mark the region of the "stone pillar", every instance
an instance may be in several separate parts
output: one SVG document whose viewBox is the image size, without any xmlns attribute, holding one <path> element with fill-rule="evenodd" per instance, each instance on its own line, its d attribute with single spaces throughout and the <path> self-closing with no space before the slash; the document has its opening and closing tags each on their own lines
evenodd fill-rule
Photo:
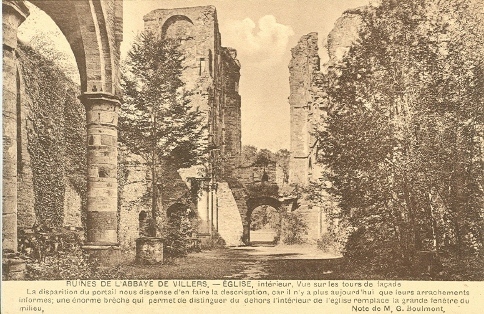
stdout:
<svg viewBox="0 0 484 314">
<path fill-rule="evenodd" d="M 18 27 L 25 19 L 29 14 L 28 10 L 22 2 L 6 1 L 2 1 L 3 51 L 3 98 L 2 102 L 3 108 L 2 114 L 3 118 L 2 126 L 3 134 L 3 171 L 2 216 L 3 221 L 2 228 L 2 249 L 3 253 L 17 253 L 17 78 L 17 69 L 15 53 L 17 46 L 17 31 Z"/>
<path fill-rule="evenodd" d="M 112 259 L 113 249 L 119 251 L 118 243 L 117 204 L 118 199 L 117 182 L 117 134 L 118 114 L 120 102 L 116 96 L 106 93 L 83 93 L 80 98 L 86 109 L 87 137 L 87 225 L 87 239 L 84 248 L 100 258 L 101 262 L 105 262 L 107 256 Z"/>
<path fill-rule="evenodd" d="M 215 183 L 213 184 L 212 185 L 212 197 L 213 219 L 212 217 L 213 223 L 213 227 L 216 232 L 218 232 L 218 203 L 217 188 L 217 184 Z"/>
<path fill-rule="evenodd" d="M 213 209 L 214 211 L 213 196 L 212 184 L 210 181 L 208 191 L 208 223 L 209 233 L 211 237 L 213 234 Z"/>
<path fill-rule="evenodd" d="M 199 234 L 208 235 L 210 234 L 210 225 L 209 209 L 208 190 L 206 186 L 206 182 L 202 181 L 201 184 L 202 184 L 201 191 L 201 195 L 199 194 L 198 202 L 197 206 L 198 214 L 199 212 L 200 221 L 198 230 Z"/>
</svg>

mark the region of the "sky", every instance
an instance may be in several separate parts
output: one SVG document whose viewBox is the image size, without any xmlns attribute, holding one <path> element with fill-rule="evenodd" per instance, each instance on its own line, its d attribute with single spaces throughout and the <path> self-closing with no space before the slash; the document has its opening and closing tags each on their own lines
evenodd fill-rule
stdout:
<svg viewBox="0 0 484 314">
<path fill-rule="evenodd" d="M 288 66 L 291 56 L 291 50 L 302 36 L 311 32 L 317 32 L 319 36 L 320 54 L 322 61 L 327 59 L 324 46 L 326 37 L 333 27 L 335 22 L 345 10 L 368 4 L 369 0 L 124 0 L 123 42 L 121 48 L 123 58 L 131 45 L 136 34 L 143 30 L 143 16 L 153 10 L 164 8 L 175 8 L 208 5 L 214 5 L 216 9 L 222 41 L 222 46 L 236 48 L 241 65 L 240 92 L 242 102 L 242 144 L 265 148 L 276 151 L 282 148 L 290 149 L 289 84 L 289 75 Z M 40 29 L 48 33 L 54 34 L 58 32 L 54 23 L 41 16 L 37 11 L 33 11 L 30 18 L 21 26 L 19 37 L 26 42 Z M 62 49 L 69 50 L 67 42 L 57 45 Z"/>
</svg>

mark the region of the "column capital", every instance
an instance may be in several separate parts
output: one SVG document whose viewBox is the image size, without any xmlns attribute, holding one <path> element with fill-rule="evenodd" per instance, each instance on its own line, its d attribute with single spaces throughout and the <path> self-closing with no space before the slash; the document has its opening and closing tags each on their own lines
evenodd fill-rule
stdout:
<svg viewBox="0 0 484 314">
<path fill-rule="evenodd" d="M 84 93 L 83 93 L 78 97 L 84 106 L 88 106 L 92 104 L 97 104 L 100 102 L 106 102 L 111 103 L 111 104 L 120 106 L 121 104 L 121 97 L 115 95 L 110 93 L 100 92 L 86 92 Z"/>
<path fill-rule="evenodd" d="M 14 51 L 17 47 L 17 29 L 20 24 L 26 19 L 29 14 L 29 10 L 28 9 L 23 1 L 14 1 L 2 0 L 2 19 L 3 41 L 3 47 Z"/>
<path fill-rule="evenodd" d="M 2 14 L 13 14 L 17 15 L 20 21 L 20 23 L 19 24 L 25 20 L 28 16 L 30 13 L 27 6 L 25 5 L 24 1 L 23 1 L 2 0 Z"/>
</svg>

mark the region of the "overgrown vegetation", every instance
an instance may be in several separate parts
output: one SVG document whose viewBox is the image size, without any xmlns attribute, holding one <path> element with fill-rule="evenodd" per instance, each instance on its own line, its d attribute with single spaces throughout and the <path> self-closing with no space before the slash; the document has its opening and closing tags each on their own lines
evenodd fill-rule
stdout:
<svg viewBox="0 0 484 314">
<path fill-rule="evenodd" d="M 85 251 L 81 249 L 84 240 L 83 231 L 75 230 L 68 230 L 61 228 L 51 228 L 43 227 L 27 232 L 19 231 L 19 251 L 20 255 L 27 263 L 26 279 L 31 280 L 58 280 L 81 279 L 120 279 L 124 278 L 124 274 L 117 268 L 107 268 L 99 267 L 98 262 L 91 259 Z"/>
<path fill-rule="evenodd" d="M 190 240 L 193 231 L 191 222 L 190 221 L 189 212 L 184 207 L 180 206 L 171 211 L 163 222 L 161 229 L 161 238 L 163 238 L 164 248 L 164 254 L 173 258 L 185 256 L 188 252 L 190 248 Z"/>
<path fill-rule="evenodd" d="M 449 274 L 446 265 L 457 264 L 453 269 L 463 269 L 468 265 L 482 265 L 483 236 L 483 170 L 482 166 L 484 77 L 483 48 L 484 30 L 483 1 L 437 1 L 415 0 L 396 1 L 384 0 L 380 7 L 361 11 L 364 22 L 359 39 L 351 48 L 344 58 L 329 70 L 323 88 L 327 94 L 330 110 L 326 125 L 320 129 L 319 136 L 323 154 L 322 162 L 329 166 L 328 178 L 322 178 L 321 182 L 331 181 L 330 185 L 321 183 L 314 189 L 313 197 L 334 201 L 340 206 L 328 206 L 329 216 L 333 222 L 332 227 L 345 226 L 338 234 L 350 233 L 344 251 L 346 259 L 353 265 L 358 264 L 377 271 L 408 274 L 419 260 L 418 255 L 425 251 L 436 252 L 444 267 L 440 275 Z M 456 275 L 457 279 L 471 278 L 464 274 Z"/>
<path fill-rule="evenodd" d="M 290 245 L 296 244 L 300 244 L 305 243 L 306 238 L 307 234 L 307 226 L 303 219 L 297 213 L 291 212 L 281 213 L 282 217 L 281 221 L 280 240 L 282 243 Z"/>
<path fill-rule="evenodd" d="M 243 145 L 241 153 L 241 167 L 247 167 L 254 166 L 266 168 L 271 164 L 276 164 L 282 168 L 284 173 L 284 179 L 286 183 L 288 178 L 290 153 L 287 149 L 281 149 L 274 153 L 267 149 L 258 149 L 257 147 L 250 145 Z"/>
<path fill-rule="evenodd" d="M 86 163 L 85 130 L 85 113 L 84 108 L 77 99 L 79 92 L 78 86 L 65 76 L 53 60 L 45 57 L 26 45 L 19 43 L 18 53 L 26 91 L 28 99 L 21 99 L 28 107 L 28 116 L 20 118 L 27 122 L 27 148 L 30 155 L 33 175 L 33 185 L 35 197 L 35 205 L 36 221 L 52 227 L 62 226 L 64 222 L 64 208 L 65 188 L 66 184 L 70 183 L 85 203 L 86 183 L 85 175 Z M 23 166 L 21 156 L 18 165 L 20 172 Z"/>
<path fill-rule="evenodd" d="M 281 218 L 279 212 L 274 208 L 267 205 L 263 205 L 256 208 L 252 211 L 250 228 L 252 231 L 261 229 L 268 228 L 275 230 L 278 230 L 280 227 Z"/>
</svg>

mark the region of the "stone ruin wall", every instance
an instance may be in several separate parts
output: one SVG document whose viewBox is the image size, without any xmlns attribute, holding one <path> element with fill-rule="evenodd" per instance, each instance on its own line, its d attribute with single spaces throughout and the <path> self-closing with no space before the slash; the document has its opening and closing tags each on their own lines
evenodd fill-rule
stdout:
<svg viewBox="0 0 484 314">
<path fill-rule="evenodd" d="M 318 52 L 318 33 L 311 33 L 302 37 L 296 46 L 291 50 L 292 58 L 289 67 L 291 92 L 289 99 L 291 118 L 291 158 L 289 162 L 289 183 L 306 186 L 320 175 L 319 166 L 317 162 L 317 140 L 313 133 L 321 122 L 321 104 L 322 92 L 317 85 L 321 78 L 320 65 L 320 60 Z M 306 242 L 315 243 L 325 231 L 325 218 L 320 207 L 312 206 L 302 198 L 299 208 L 293 211 L 303 220 L 307 227 Z"/>
<path fill-rule="evenodd" d="M 184 73 L 187 84 L 197 90 L 192 101 L 207 113 L 207 121 L 210 125 L 214 140 L 218 145 L 228 161 L 224 168 L 226 175 L 239 174 L 234 173 L 241 147 L 241 136 L 240 113 L 241 100 L 238 90 L 240 74 L 240 66 L 234 49 L 222 47 L 215 8 L 211 7 L 191 8 L 153 11 L 145 17 L 146 28 L 162 30 L 162 24 L 171 17 L 188 16 L 197 27 L 188 26 L 192 32 L 185 33 L 186 19 L 181 28 L 175 27 L 173 35 L 188 34 L 197 39 L 195 44 L 186 46 L 191 64 L 188 71 Z M 358 9 L 345 12 L 328 36 L 326 44 L 330 58 L 320 71 L 317 34 L 313 33 L 303 36 L 296 47 L 292 49 L 293 57 L 290 64 L 291 106 L 291 152 L 290 177 L 291 183 L 304 183 L 309 181 L 311 177 L 320 177 L 309 166 L 309 158 L 315 155 L 315 141 L 309 130 L 315 122 L 318 107 L 324 116 L 325 95 L 318 88 L 324 78 L 324 71 L 342 58 L 356 38 L 363 21 Z M 35 222 L 35 198 L 33 176 L 28 148 L 28 134 L 33 132 L 31 108 L 32 99 L 26 91 L 21 71 L 19 77 L 20 116 L 19 127 L 19 153 L 23 165 L 19 167 L 18 204 L 18 220 L 20 228 L 30 228 Z M 126 156 L 125 181 L 130 183 L 121 189 L 120 242 L 126 247 L 132 247 L 134 240 L 139 236 L 138 219 L 140 211 L 147 209 L 139 203 L 139 199 L 149 186 L 149 176 L 141 160 L 135 156 Z M 64 199 L 64 225 L 81 226 L 81 214 L 82 198 L 65 178 L 66 185 Z M 308 237 L 313 239 L 321 233 L 319 221 L 323 220 L 321 213 L 304 204 L 297 210 L 311 226 Z M 234 186 L 230 198 L 224 189 L 219 201 L 222 206 L 226 197 L 233 208 L 233 197 L 240 213 L 246 211 L 245 196 L 241 188 Z M 184 190 L 185 181 L 178 177 L 176 185 L 179 191 Z M 164 203 L 176 202 L 176 195 L 180 192 Z M 237 221 L 233 229 L 240 228 Z"/>
<path fill-rule="evenodd" d="M 157 9 L 144 16 L 145 29 L 161 36 L 180 39 L 182 48 L 186 54 L 185 64 L 186 68 L 182 76 L 188 90 L 192 90 L 191 103 L 193 107 L 197 107 L 205 113 L 205 121 L 209 130 L 209 139 L 217 149 L 212 152 L 220 164 L 216 167 L 220 169 L 219 180 L 231 175 L 238 161 L 241 149 L 241 98 L 238 92 L 240 73 L 240 66 L 235 49 L 222 47 L 215 6 L 210 6 L 172 9 Z M 139 236 L 138 216 L 141 211 L 149 211 L 146 205 L 140 205 L 140 198 L 150 187 L 151 175 L 141 159 L 124 151 L 125 184 L 120 196 L 121 209 L 120 220 L 120 243 L 125 248 L 133 247 L 135 239 Z M 161 201 L 165 210 L 173 204 L 180 202 L 191 190 L 186 177 L 200 177 L 200 171 L 196 166 L 189 169 L 170 169 L 164 178 L 169 177 L 170 185 Z M 232 218 L 235 204 L 232 193 L 224 185 L 217 200 L 219 208 L 224 209 L 219 218 L 220 225 L 223 216 Z M 233 230 L 227 236 L 232 243 L 236 237 L 238 223 L 224 230 Z"/>
<path fill-rule="evenodd" d="M 289 98 L 291 117 L 291 156 L 289 168 L 289 179 L 290 183 L 304 186 L 324 176 L 325 166 L 318 162 L 318 143 L 314 133 L 317 129 L 323 130 L 326 117 L 330 109 L 330 104 L 322 87 L 326 79 L 325 74 L 329 68 L 335 67 L 348 51 L 357 38 L 363 24 L 361 13 L 366 7 L 345 11 L 336 22 L 334 27 L 328 36 L 324 45 L 327 49 L 329 61 L 321 65 L 318 53 L 318 33 L 312 33 L 302 36 L 297 45 L 291 50 L 292 58 L 289 65 L 290 77 L 290 87 L 291 93 Z M 308 224 L 308 232 L 307 239 L 311 242 L 321 237 L 326 231 L 326 218 L 321 208 L 311 205 L 306 201 L 301 201 L 301 205 L 295 212 Z"/>
<path fill-rule="evenodd" d="M 181 39 L 181 49 L 185 51 L 186 58 L 184 62 L 186 67 L 182 78 L 186 84 L 186 88 L 195 92 L 190 101 L 194 107 L 198 107 L 204 112 L 209 131 L 209 139 L 217 149 L 214 153 L 223 159 L 221 167 L 224 173 L 234 168 L 241 150 L 241 116 L 240 112 L 241 100 L 238 90 L 240 75 L 240 64 L 237 58 L 237 53 L 235 49 L 221 46 L 221 35 L 218 28 L 217 12 L 214 6 L 202 6 L 198 7 L 171 9 L 157 9 L 144 16 L 146 30 L 151 31 L 160 36 Z"/>
<path fill-rule="evenodd" d="M 295 47 L 291 49 L 292 57 L 289 65 L 290 79 L 289 77 L 290 89 L 289 103 L 290 105 L 290 126 L 291 130 L 290 147 L 291 145 L 290 170 L 289 179 L 291 184 L 308 185 L 309 171 L 309 162 L 311 150 L 314 144 L 314 138 L 311 133 L 312 132 L 311 117 L 313 113 L 313 102 L 311 90 L 314 75 L 320 70 L 320 61 L 318 53 L 318 40 L 317 33 L 311 33 L 303 36 Z"/>
<path fill-rule="evenodd" d="M 30 103 L 32 102 L 25 89 L 25 84 L 21 70 L 18 75 L 18 82 L 19 92 L 17 96 L 20 100 L 20 108 L 17 108 L 18 112 L 17 118 L 18 128 L 17 137 L 18 135 L 17 144 L 19 145 L 17 153 L 18 167 L 18 183 L 17 206 L 18 228 L 31 228 L 36 221 L 34 205 L 35 207 L 35 197 L 33 179 L 33 174 L 30 155 L 28 151 L 28 132 L 32 132 L 33 128 L 30 109 Z"/>
</svg>

